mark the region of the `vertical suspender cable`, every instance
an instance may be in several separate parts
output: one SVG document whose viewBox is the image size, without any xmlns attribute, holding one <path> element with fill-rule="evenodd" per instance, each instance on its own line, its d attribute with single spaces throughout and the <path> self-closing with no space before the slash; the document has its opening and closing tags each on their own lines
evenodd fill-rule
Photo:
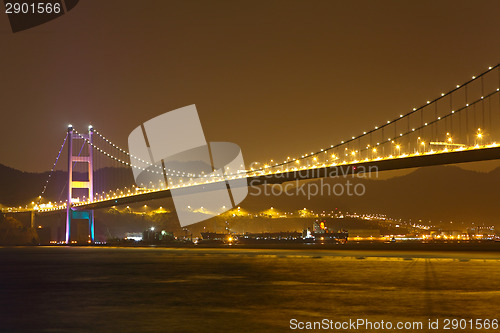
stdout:
<svg viewBox="0 0 500 333">
<path fill-rule="evenodd" d="M 438 123 L 436 120 L 433 130 L 434 128 L 434 139 L 437 141 L 439 141 L 437 137 L 437 133 L 438 131 L 437 126 L 438 128 Z M 437 102 L 438 101 L 434 102 L 435 106 L 435 115 L 434 119 L 437 120 L 438 117 Z"/>
<path fill-rule="evenodd" d="M 466 124 L 465 133 L 466 131 L 467 145 L 469 145 L 470 144 L 469 139 L 469 133 L 468 118 L 469 110 L 468 105 L 468 101 L 467 86 L 465 86 L 465 97 L 466 109 L 465 116 Z"/>
<path fill-rule="evenodd" d="M 420 127 L 421 128 L 420 133 L 421 138 L 423 138 L 423 132 L 424 134 L 423 129 L 424 124 L 423 117 L 424 119 L 423 115 L 423 111 L 424 109 L 423 107 L 420 111 L 421 118 L 421 122 Z"/>
<path fill-rule="evenodd" d="M 450 131 L 451 135 L 455 135 L 453 133 L 453 115 L 449 117 L 450 119 Z M 450 113 L 453 109 L 452 96 L 452 94 L 451 92 L 449 96 L 450 102 Z"/>
<path fill-rule="evenodd" d="M 484 76 L 482 76 L 481 79 L 481 96 L 482 102 L 481 100 L 482 110 L 482 128 L 484 128 L 485 120 L 485 109 L 484 102 L 485 102 L 483 98 L 484 98 Z"/>
<path fill-rule="evenodd" d="M 477 107 L 476 109 L 476 104 L 474 104 L 472 110 L 472 114 L 473 118 L 472 123 L 472 128 L 477 128 L 476 115 Z"/>
<path fill-rule="evenodd" d="M 491 103 L 492 105 L 492 99 L 490 98 L 488 98 L 488 103 L 489 109 L 488 113 L 489 117 L 489 129 L 491 133 L 493 131 L 492 120 L 492 108 Z"/>
</svg>

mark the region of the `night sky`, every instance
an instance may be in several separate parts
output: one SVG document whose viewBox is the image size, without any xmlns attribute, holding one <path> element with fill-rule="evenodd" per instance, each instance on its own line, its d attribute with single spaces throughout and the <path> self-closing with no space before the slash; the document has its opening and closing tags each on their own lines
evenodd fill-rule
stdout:
<svg viewBox="0 0 500 333">
<path fill-rule="evenodd" d="M 121 146 L 126 147 L 129 133 L 140 124 L 159 114 L 187 105 L 196 104 L 203 124 L 207 141 L 230 141 L 241 146 L 246 162 L 292 157 L 336 143 L 404 113 L 475 75 L 500 62 L 500 1 L 495 1 L 292 1 L 138 1 L 124 0 L 116 1 L 82 0 L 72 11 L 53 21 L 32 29 L 12 34 L 6 14 L 0 13 L 0 100 L 2 127 L 0 134 L 0 163 L 26 171 L 42 171 L 50 169 L 65 134 L 67 124 L 72 123 L 77 130 L 84 131 L 89 123 Z"/>
</svg>

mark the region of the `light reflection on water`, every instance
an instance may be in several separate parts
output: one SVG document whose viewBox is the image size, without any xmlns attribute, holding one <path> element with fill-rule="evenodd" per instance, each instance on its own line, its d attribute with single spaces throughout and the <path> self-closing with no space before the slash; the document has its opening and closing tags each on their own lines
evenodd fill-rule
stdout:
<svg viewBox="0 0 500 333">
<path fill-rule="evenodd" d="M 1 273 L 0 278 L 0 322 L 4 332 L 262 332 L 289 331 L 289 319 L 294 318 L 304 321 L 316 321 L 324 318 L 343 320 L 363 318 L 388 321 L 419 320 L 426 321 L 430 318 L 498 318 L 500 311 L 500 255 L 493 253 L 392 252 L 348 251 L 212 249 L 98 248 L 34 247 L 30 248 L 0 248 Z"/>
</svg>

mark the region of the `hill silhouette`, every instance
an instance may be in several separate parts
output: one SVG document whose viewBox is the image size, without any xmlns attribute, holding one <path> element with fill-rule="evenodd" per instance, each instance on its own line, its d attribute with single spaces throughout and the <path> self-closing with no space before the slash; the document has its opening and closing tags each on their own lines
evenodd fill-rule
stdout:
<svg viewBox="0 0 500 333">
<path fill-rule="evenodd" d="M 434 223 L 442 222 L 488 224 L 500 226 L 497 207 L 498 203 L 497 189 L 500 182 L 500 167 L 487 173 L 465 170 L 453 165 L 420 168 L 406 175 L 382 180 L 351 177 L 308 181 L 307 185 L 319 187 L 323 184 L 335 185 L 340 184 L 345 186 L 346 182 L 363 185 L 366 190 L 363 196 L 335 195 L 315 195 L 308 200 L 307 195 L 279 196 L 252 196 L 252 188 L 249 196 L 241 205 L 250 210 L 259 210 L 268 208 L 272 206 L 289 211 L 304 208 L 312 209 L 316 211 L 330 211 L 338 208 L 345 211 L 360 213 L 377 213 L 399 218 L 426 221 L 430 220 Z M 289 192 L 295 192 L 290 186 Z"/>
</svg>

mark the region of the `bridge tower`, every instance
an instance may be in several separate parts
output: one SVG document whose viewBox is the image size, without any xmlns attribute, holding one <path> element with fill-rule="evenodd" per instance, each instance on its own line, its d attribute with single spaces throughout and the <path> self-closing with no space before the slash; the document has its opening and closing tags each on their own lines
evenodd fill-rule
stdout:
<svg viewBox="0 0 500 333">
<path fill-rule="evenodd" d="M 82 211 L 74 211 L 71 207 L 71 203 L 74 202 L 74 189 L 84 189 L 88 190 L 88 194 L 87 198 L 91 201 L 93 200 L 93 159 L 92 148 L 89 143 L 93 143 L 93 135 L 94 131 L 92 126 L 89 126 L 88 134 L 78 134 L 74 133 L 72 125 L 68 125 L 68 130 L 68 191 L 67 206 L 66 229 L 66 244 L 70 244 L 71 240 L 71 224 L 74 219 L 88 220 L 89 226 L 89 239 L 91 243 L 94 243 L 94 210 Z M 73 180 L 73 168 L 76 163 L 86 163 L 88 166 L 88 176 L 86 181 L 77 181 Z M 73 140 L 83 140 L 81 152 L 83 152 L 83 146 L 88 145 L 87 156 L 73 155 Z"/>
</svg>

